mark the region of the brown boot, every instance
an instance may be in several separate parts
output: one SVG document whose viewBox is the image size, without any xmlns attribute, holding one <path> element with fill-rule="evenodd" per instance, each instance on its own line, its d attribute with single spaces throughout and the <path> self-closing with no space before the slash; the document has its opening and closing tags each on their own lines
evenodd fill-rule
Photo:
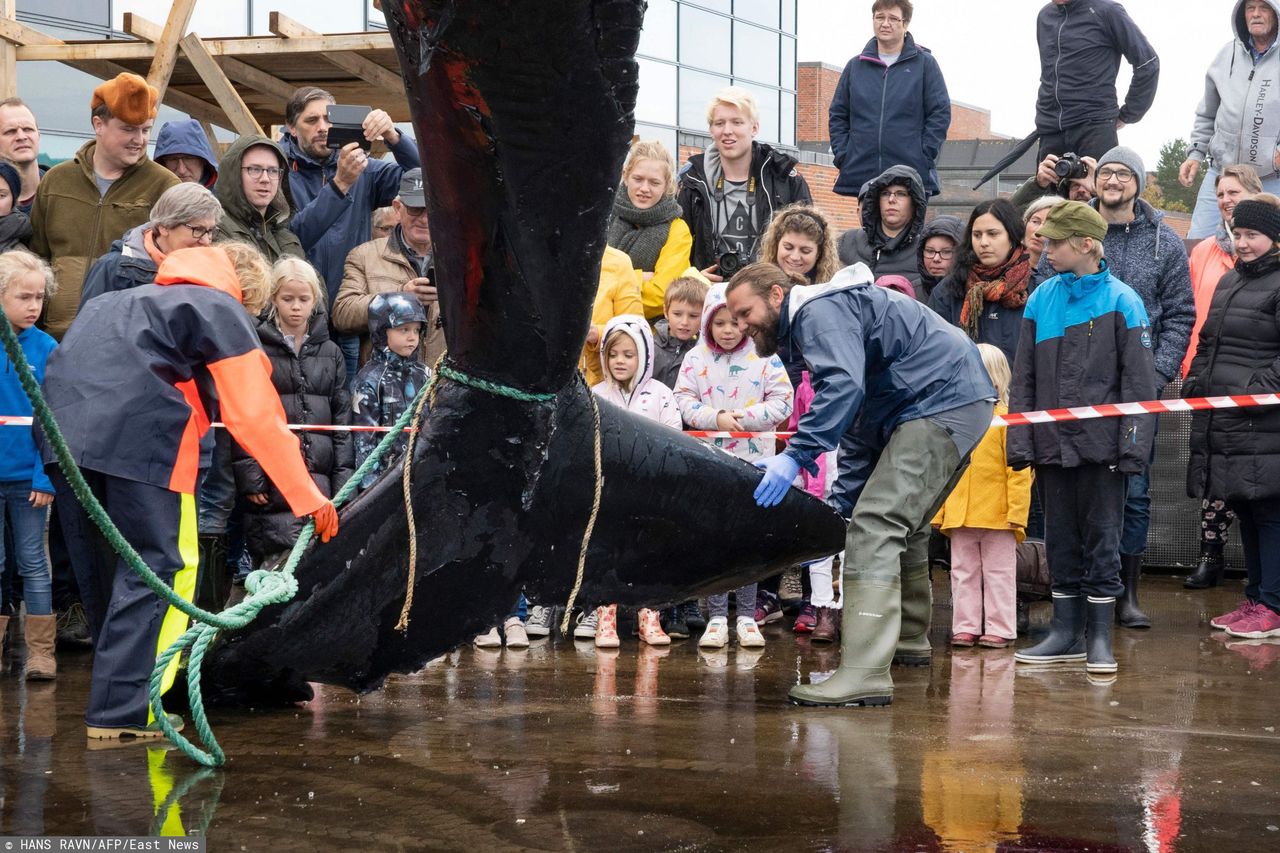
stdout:
<svg viewBox="0 0 1280 853">
<path fill-rule="evenodd" d="M 832 643 L 838 641 L 840 634 L 841 609 L 832 607 L 818 607 L 815 627 L 810 636 L 810 643 Z"/>
<path fill-rule="evenodd" d="M 36 616 L 28 614 L 26 618 L 25 631 L 25 639 L 28 651 L 26 679 L 31 681 L 55 680 L 57 671 L 55 655 L 56 631 L 56 617 L 52 615 Z"/>
</svg>

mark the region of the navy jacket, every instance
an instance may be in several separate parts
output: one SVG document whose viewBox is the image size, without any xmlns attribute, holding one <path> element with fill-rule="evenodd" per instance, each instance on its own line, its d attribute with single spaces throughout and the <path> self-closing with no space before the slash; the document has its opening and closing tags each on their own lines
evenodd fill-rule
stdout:
<svg viewBox="0 0 1280 853">
<path fill-rule="evenodd" d="M 193 119 L 166 122 L 161 128 L 157 137 L 153 159 L 157 161 L 166 156 L 173 155 L 182 155 L 198 157 L 204 161 L 205 167 L 201 183 L 208 189 L 212 189 L 218 177 L 217 159 L 199 122 Z"/>
<path fill-rule="evenodd" d="M 834 192 L 855 197 L 863 185 L 893 165 L 911 165 L 923 178 L 928 195 L 939 193 L 936 161 L 951 122 L 951 103 L 940 67 L 929 51 L 917 45 L 909 32 L 897 63 L 887 67 L 879 57 L 876 39 L 870 40 L 862 53 L 849 61 L 842 74 L 829 109 L 829 129 L 835 164 L 840 171 Z"/>
<path fill-rule="evenodd" d="M 371 159 L 359 179 L 343 194 L 332 184 L 337 168 L 337 151 L 332 152 L 323 163 L 317 163 L 304 153 L 293 136 L 285 133 L 280 140 L 289 168 L 288 184 L 295 211 L 288 224 L 291 231 L 299 237 L 308 259 L 323 277 L 328 293 L 328 304 L 333 305 L 342 280 L 346 258 L 351 249 L 371 239 L 370 217 L 374 209 L 389 205 L 398 193 L 400 179 L 403 171 L 421 166 L 416 143 L 405 134 L 401 134 L 400 140 L 391 150 L 396 162 Z"/>
<path fill-rule="evenodd" d="M 1150 400 L 1156 394 L 1156 376 L 1152 355 L 1152 336 L 1143 302 L 1134 290 L 1112 275 L 1104 260 L 1101 272 L 1082 277 L 1061 273 L 1035 289 L 1023 311 L 1022 333 L 1012 373 L 1009 408 L 1016 412 Z M 1138 473 L 1148 460 L 1154 433 L 1154 415 L 1139 415 L 1009 427 L 1006 445 L 1009 465 L 1020 469 L 1032 464 L 1072 468 L 1087 465 L 1116 466 L 1122 473 Z"/>
<path fill-rule="evenodd" d="M 1122 120 L 1129 125 L 1140 121 L 1154 102 L 1159 76 L 1159 59 L 1154 49 L 1120 4 L 1107 0 L 1073 0 L 1063 5 L 1049 3 L 1042 8 L 1037 19 L 1037 39 L 1042 67 L 1037 105 L 1036 126 L 1041 133 L 1060 133 L 1075 125 L 1094 124 Z M 1122 56 L 1132 65 L 1133 75 L 1123 106 L 1118 103 L 1115 84 Z"/>
<path fill-rule="evenodd" d="M 780 355 L 789 369 L 808 369 L 815 396 L 810 409 L 800 419 L 797 432 L 784 452 L 812 472 L 817 455 L 840 447 L 840 472 L 831 500 L 847 518 L 891 435 L 901 423 L 957 409 L 975 402 L 995 399 L 996 395 L 974 343 L 915 299 L 874 285 L 868 267 L 860 263 L 839 271 L 830 283 L 792 287 L 782 307 L 778 331 Z"/>
<path fill-rule="evenodd" d="M 149 222 L 126 231 L 122 238 L 113 242 L 108 252 L 97 260 L 86 275 L 82 289 L 81 306 L 94 297 L 107 293 L 129 289 L 154 282 L 158 267 L 147 251 L 144 243 L 146 231 L 153 226 Z"/>
<path fill-rule="evenodd" d="M 1022 326 L 1024 308 L 1006 308 L 998 302 L 983 302 L 983 309 L 978 320 L 978 339 L 974 342 L 994 345 L 1003 352 L 1011 367 L 1015 362 Z M 960 280 L 953 274 L 943 279 L 933 290 L 928 303 L 930 308 L 959 329 L 962 309 L 967 289 L 967 282 Z M 1029 282 L 1029 290 L 1035 282 Z"/>
</svg>

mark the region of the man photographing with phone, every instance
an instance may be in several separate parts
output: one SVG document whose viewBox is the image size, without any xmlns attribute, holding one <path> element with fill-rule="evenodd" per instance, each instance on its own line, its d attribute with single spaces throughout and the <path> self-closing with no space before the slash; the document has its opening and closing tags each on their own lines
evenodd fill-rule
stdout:
<svg viewBox="0 0 1280 853">
<path fill-rule="evenodd" d="M 348 252 L 371 239 L 370 219 L 373 210 L 390 204 L 397 195 L 403 171 L 421 166 L 416 142 L 397 131 L 390 116 L 383 110 L 337 105 L 329 93 L 314 86 L 297 89 L 286 105 L 286 130 L 280 142 L 288 162 L 288 180 L 296 211 L 288 226 L 300 238 L 308 259 L 324 277 L 329 306 L 334 303 Z M 341 335 L 335 337 L 345 354 L 349 378 L 355 375 L 359 350 L 359 336 Z M 394 162 L 369 158 L 368 145 L 380 138 L 394 155 Z M 337 142 L 357 137 L 339 147 L 330 148 L 331 132 Z M 353 122 L 363 114 L 357 132 Z"/>
</svg>

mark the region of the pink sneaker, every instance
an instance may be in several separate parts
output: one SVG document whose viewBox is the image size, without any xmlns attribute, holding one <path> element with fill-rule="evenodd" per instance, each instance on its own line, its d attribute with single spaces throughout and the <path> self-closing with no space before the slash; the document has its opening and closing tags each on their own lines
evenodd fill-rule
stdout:
<svg viewBox="0 0 1280 853">
<path fill-rule="evenodd" d="M 1230 636 L 1252 639 L 1264 639 L 1272 637 L 1280 637 L 1280 614 L 1265 605 L 1258 604 L 1253 607 L 1252 613 L 1244 618 L 1236 621 L 1227 627 L 1226 631 Z"/>
<path fill-rule="evenodd" d="M 1237 605 L 1234 610 L 1230 612 L 1211 619 L 1209 624 L 1212 628 L 1220 630 L 1226 630 L 1229 626 L 1238 621 L 1251 615 L 1255 606 L 1250 600 L 1245 599 Z"/>
</svg>

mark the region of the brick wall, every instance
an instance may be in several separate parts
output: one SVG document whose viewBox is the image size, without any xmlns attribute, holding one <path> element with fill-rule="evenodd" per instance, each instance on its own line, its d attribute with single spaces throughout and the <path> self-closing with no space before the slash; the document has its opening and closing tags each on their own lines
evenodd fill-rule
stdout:
<svg viewBox="0 0 1280 853">
<path fill-rule="evenodd" d="M 1006 138 L 999 135 L 993 135 L 991 131 L 991 113 L 987 110 L 952 101 L 951 120 L 946 139 L 950 140 L 997 139 Z"/>
</svg>

